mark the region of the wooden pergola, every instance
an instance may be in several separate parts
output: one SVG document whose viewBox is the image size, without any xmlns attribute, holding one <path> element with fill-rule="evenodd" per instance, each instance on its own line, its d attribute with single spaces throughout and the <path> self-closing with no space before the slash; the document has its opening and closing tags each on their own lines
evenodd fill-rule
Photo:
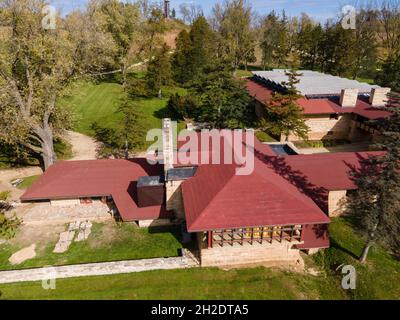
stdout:
<svg viewBox="0 0 400 320">
<path fill-rule="evenodd" d="M 271 244 L 275 242 L 281 243 L 286 241 L 291 242 L 296 241 L 301 242 L 303 239 L 303 225 L 287 225 L 283 226 L 268 226 L 245 228 L 221 229 L 223 230 L 208 231 L 206 239 L 208 249 L 217 246 L 232 246 L 236 244 L 242 245 L 247 244 L 253 245 L 257 243 L 260 244 L 267 243 Z"/>
</svg>

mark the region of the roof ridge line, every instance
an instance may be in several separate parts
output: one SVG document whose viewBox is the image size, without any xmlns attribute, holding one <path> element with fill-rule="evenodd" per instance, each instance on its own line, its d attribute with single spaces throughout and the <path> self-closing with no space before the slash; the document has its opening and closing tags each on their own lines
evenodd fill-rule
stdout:
<svg viewBox="0 0 400 320">
<path fill-rule="evenodd" d="M 193 221 L 192 225 L 203 215 L 206 210 L 211 204 L 218 194 L 219 194 L 225 189 L 228 184 L 235 176 L 235 171 L 228 180 L 224 183 L 223 187 L 218 190 L 218 192 L 216 192 L 207 204 L 201 211 L 200 215 Z"/>
</svg>

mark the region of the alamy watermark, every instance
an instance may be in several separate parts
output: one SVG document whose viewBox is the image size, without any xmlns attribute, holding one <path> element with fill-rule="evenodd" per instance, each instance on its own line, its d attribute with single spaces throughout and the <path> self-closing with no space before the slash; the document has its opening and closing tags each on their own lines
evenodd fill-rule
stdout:
<svg viewBox="0 0 400 320">
<path fill-rule="evenodd" d="M 50 266 L 46 267 L 44 269 L 45 274 L 42 279 L 42 288 L 45 290 L 56 290 L 57 271 L 54 267 Z"/>
<path fill-rule="evenodd" d="M 343 16 L 341 22 L 342 27 L 347 30 L 352 29 L 356 29 L 356 24 L 357 12 L 355 7 L 350 5 L 347 5 L 342 8 L 342 14 Z"/>
<path fill-rule="evenodd" d="M 47 5 L 43 6 L 42 11 L 41 10 L 43 17 L 41 22 L 42 24 L 42 28 L 46 30 L 55 30 L 57 26 L 57 11 L 55 7 L 51 5 Z"/>
<path fill-rule="evenodd" d="M 354 290 L 356 289 L 356 285 L 357 275 L 355 267 L 351 265 L 344 265 L 342 268 L 341 272 L 343 276 L 341 284 L 343 289 L 346 290 Z"/>
<path fill-rule="evenodd" d="M 254 172 L 255 154 L 255 135 L 253 130 L 206 130 L 204 129 L 199 132 L 184 130 L 177 134 L 177 122 L 171 122 L 170 142 L 163 141 L 165 132 L 161 129 L 153 129 L 148 132 L 146 137 L 146 141 L 155 142 L 147 149 L 147 159 L 150 164 L 162 163 L 165 159 L 175 164 L 186 166 L 217 164 L 236 165 L 236 175 L 250 175 Z M 170 148 L 169 154 L 164 154 L 160 156 L 163 151 L 162 142 L 170 144 Z"/>
</svg>

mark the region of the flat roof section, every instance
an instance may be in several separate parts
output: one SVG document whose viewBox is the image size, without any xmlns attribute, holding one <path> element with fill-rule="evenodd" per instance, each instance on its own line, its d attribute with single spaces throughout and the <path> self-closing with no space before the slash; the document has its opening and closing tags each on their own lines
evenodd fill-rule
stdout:
<svg viewBox="0 0 400 320">
<path fill-rule="evenodd" d="M 296 85 L 296 89 L 304 96 L 336 95 L 340 95 L 342 89 L 359 89 L 359 94 L 369 94 L 373 88 L 381 88 L 376 85 L 371 85 L 354 80 L 339 77 L 314 71 L 306 70 L 299 70 L 298 73 L 302 74 L 299 78 L 300 82 Z M 269 81 L 278 86 L 282 86 L 282 83 L 288 81 L 288 77 L 285 73 L 286 70 L 282 69 L 277 69 L 270 71 L 254 71 L 252 74 L 266 81 Z"/>
</svg>

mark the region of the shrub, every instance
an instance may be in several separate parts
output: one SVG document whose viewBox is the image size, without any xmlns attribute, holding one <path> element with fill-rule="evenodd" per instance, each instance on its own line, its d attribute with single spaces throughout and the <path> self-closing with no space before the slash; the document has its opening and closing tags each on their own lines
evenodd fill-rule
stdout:
<svg viewBox="0 0 400 320">
<path fill-rule="evenodd" d="M 0 238 L 5 239 L 10 239 L 14 237 L 16 233 L 18 228 L 22 222 L 20 219 L 19 219 L 14 215 L 13 217 L 9 218 L 6 217 L 4 212 L 0 212 Z"/>
<path fill-rule="evenodd" d="M 2 191 L 4 192 L 0 192 L 0 201 L 6 201 L 8 198 L 11 192 L 9 191 Z"/>
</svg>

